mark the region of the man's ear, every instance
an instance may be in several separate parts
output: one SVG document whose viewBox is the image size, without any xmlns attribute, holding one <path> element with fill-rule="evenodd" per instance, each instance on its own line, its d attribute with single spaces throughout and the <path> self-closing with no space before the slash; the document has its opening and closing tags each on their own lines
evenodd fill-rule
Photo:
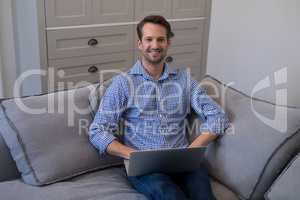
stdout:
<svg viewBox="0 0 300 200">
<path fill-rule="evenodd" d="M 138 39 L 137 42 L 137 47 L 140 49 L 142 49 L 142 43 L 140 39 Z"/>
<path fill-rule="evenodd" d="M 167 39 L 168 45 L 168 49 L 171 45 L 171 39 L 169 39 L 171 38 Z"/>
</svg>

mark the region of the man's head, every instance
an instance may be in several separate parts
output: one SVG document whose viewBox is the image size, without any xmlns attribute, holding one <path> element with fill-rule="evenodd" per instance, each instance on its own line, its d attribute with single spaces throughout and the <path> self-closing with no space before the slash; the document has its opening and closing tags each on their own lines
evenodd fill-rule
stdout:
<svg viewBox="0 0 300 200">
<path fill-rule="evenodd" d="M 167 51 L 169 47 L 170 43 L 170 38 L 174 36 L 171 30 L 171 27 L 164 17 L 156 15 L 151 15 L 146 17 L 138 24 L 137 29 L 137 33 L 139 38 L 138 43 L 138 47 L 140 50 L 144 60 L 151 64 L 157 65 L 161 63 L 167 55 Z"/>
</svg>

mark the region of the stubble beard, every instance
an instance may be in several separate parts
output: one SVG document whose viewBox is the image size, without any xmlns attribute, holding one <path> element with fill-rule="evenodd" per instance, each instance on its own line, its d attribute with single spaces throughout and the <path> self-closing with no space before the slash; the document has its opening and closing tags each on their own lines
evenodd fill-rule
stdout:
<svg viewBox="0 0 300 200">
<path fill-rule="evenodd" d="M 163 50 L 159 50 L 160 56 L 160 58 L 158 59 L 152 59 L 150 55 L 148 55 L 152 52 L 150 51 L 145 52 L 147 53 L 143 53 L 143 56 L 147 63 L 148 62 L 150 64 L 155 65 L 159 64 L 163 62 L 166 56 L 166 52 L 163 52 Z"/>
</svg>

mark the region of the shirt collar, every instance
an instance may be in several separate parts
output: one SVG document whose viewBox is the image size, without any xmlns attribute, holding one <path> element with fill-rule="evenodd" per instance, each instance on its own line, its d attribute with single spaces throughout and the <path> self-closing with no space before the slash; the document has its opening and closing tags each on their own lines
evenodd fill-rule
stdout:
<svg viewBox="0 0 300 200">
<path fill-rule="evenodd" d="M 153 80 L 153 79 L 149 74 L 144 68 L 140 60 L 138 60 L 133 67 L 129 70 L 129 74 L 136 75 L 141 75 L 145 78 L 149 80 Z M 166 63 L 164 63 L 164 69 L 163 73 L 158 80 L 164 80 L 168 78 L 169 78 L 170 75 L 175 75 L 177 74 L 177 70 L 173 69 L 170 69 L 169 65 Z"/>
</svg>

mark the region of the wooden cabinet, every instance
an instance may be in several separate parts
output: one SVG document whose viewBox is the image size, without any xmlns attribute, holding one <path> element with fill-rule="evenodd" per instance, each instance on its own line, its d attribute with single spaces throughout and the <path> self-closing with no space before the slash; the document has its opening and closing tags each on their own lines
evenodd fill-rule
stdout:
<svg viewBox="0 0 300 200">
<path fill-rule="evenodd" d="M 18 25 L 16 33 L 20 42 L 19 47 L 20 65 L 35 66 L 40 65 L 41 69 L 48 71 L 47 76 L 41 75 L 41 82 L 35 81 L 43 86 L 41 92 L 46 92 L 57 89 L 65 89 L 77 83 L 90 83 L 103 80 L 99 77 L 103 71 L 111 70 L 122 71 L 127 70 L 134 64 L 139 53 L 136 47 L 137 36 L 136 31 L 136 25 L 144 16 L 152 14 L 163 15 L 171 24 L 175 34 L 168 55 L 171 67 L 178 68 L 186 67 L 191 69 L 191 74 L 199 81 L 205 72 L 205 61 L 207 49 L 210 0 L 87 0 L 31 0 L 27 1 L 16 1 L 16 7 L 22 8 L 24 13 L 32 13 L 31 15 L 17 16 Z M 109 78 L 115 74 L 105 72 L 105 79 Z M 24 40 L 31 41 L 31 45 L 23 46 Z M 32 34 L 28 34 L 28 30 L 38 30 Z"/>
</svg>

